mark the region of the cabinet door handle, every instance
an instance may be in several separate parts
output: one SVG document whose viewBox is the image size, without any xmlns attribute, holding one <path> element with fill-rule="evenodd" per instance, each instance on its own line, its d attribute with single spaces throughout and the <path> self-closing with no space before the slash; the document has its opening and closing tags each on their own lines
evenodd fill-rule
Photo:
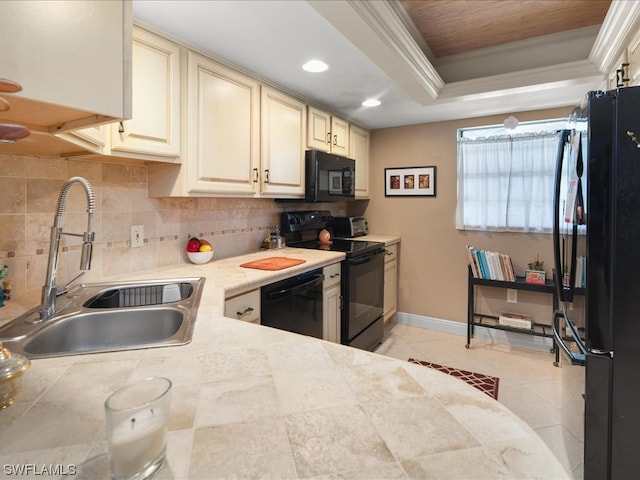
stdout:
<svg viewBox="0 0 640 480">
<path fill-rule="evenodd" d="M 248 313 L 252 312 L 255 310 L 251 307 L 247 307 L 243 312 L 237 311 L 236 313 L 238 318 L 242 317 L 243 316 Z"/>
<path fill-rule="evenodd" d="M 254 168 L 253 171 L 254 174 L 253 183 L 258 183 L 259 176 L 258 169 L 256 168 Z"/>
<path fill-rule="evenodd" d="M 269 183 L 269 170 L 267 169 L 266 168 L 264 173 L 265 175 L 265 183 Z"/>
<path fill-rule="evenodd" d="M 331 144 L 331 134 L 329 131 L 327 134 L 327 143 L 330 144 Z"/>
<path fill-rule="evenodd" d="M 122 121 L 120 121 L 119 124 L 118 132 L 121 133 L 125 133 L 125 130 L 124 125 Z"/>
<path fill-rule="evenodd" d="M 616 70 L 616 87 L 620 88 L 621 87 L 625 87 L 627 82 L 629 81 L 628 74 L 628 70 L 629 64 L 627 63 L 622 63 L 621 68 Z"/>
<path fill-rule="evenodd" d="M 334 146 L 337 146 L 337 134 L 335 134 L 334 137 Z"/>
</svg>

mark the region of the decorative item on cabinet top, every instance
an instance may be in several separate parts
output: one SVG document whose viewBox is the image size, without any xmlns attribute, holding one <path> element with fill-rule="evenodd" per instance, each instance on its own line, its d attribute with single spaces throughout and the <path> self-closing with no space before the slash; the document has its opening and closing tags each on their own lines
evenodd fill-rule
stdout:
<svg viewBox="0 0 640 480">
<path fill-rule="evenodd" d="M 31 132 L 27 128 L 21 125 L 10 123 L 0 123 L 0 143 L 13 143 L 29 136 Z M 21 91 L 22 87 L 17 83 L 7 79 L 0 78 L 0 93 L 15 93 Z M 7 112 L 11 107 L 9 101 L 1 97 L 0 98 L 0 112 Z"/>
</svg>

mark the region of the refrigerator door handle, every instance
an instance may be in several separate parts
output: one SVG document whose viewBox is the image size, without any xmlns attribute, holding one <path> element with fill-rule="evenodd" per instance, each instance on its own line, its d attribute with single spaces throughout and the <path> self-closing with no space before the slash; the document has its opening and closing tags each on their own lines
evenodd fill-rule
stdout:
<svg viewBox="0 0 640 480">
<path fill-rule="evenodd" d="M 590 348 L 589 351 L 589 353 L 596 355 L 604 355 L 613 358 L 613 351 L 611 351 L 599 349 Z"/>
<path fill-rule="evenodd" d="M 584 366 L 586 363 L 586 349 L 574 325 L 564 313 L 560 311 L 555 311 L 552 323 L 553 334 L 556 344 L 559 346 L 571 362 L 572 365 L 580 365 Z M 565 320 L 565 324 L 573 340 L 578 347 L 581 353 L 572 352 L 566 344 L 559 331 L 559 321 L 561 317 Z"/>
</svg>

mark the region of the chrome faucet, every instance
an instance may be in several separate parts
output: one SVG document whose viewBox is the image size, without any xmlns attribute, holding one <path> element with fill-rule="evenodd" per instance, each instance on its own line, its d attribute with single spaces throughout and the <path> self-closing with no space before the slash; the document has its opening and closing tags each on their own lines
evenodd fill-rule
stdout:
<svg viewBox="0 0 640 480">
<path fill-rule="evenodd" d="M 50 245 L 46 281 L 42 289 L 41 306 L 39 313 L 39 321 L 47 319 L 55 313 L 55 302 L 60 290 L 56 285 L 56 276 L 58 264 L 59 248 L 61 235 L 77 236 L 83 238 L 80 266 L 80 270 L 90 270 L 94 235 L 92 228 L 92 220 L 95 202 L 93 188 L 85 178 L 79 177 L 72 177 L 65 183 L 60 192 L 57 202 L 54 224 L 51 230 Z M 87 231 L 83 234 L 63 232 L 62 225 L 62 219 L 67 195 L 69 190 L 74 184 L 79 184 L 84 187 L 86 193 L 88 221 Z"/>
</svg>

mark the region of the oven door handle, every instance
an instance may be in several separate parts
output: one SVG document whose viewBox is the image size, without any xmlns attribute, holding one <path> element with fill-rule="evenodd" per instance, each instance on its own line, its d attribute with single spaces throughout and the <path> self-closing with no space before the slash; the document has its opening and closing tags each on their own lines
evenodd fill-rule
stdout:
<svg viewBox="0 0 640 480">
<path fill-rule="evenodd" d="M 378 255 L 385 252 L 385 250 L 382 250 L 374 252 L 364 255 L 349 259 L 348 262 L 351 265 L 358 265 L 366 263 L 372 260 L 374 256 Z"/>
<path fill-rule="evenodd" d="M 300 284 L 295 285 L 291 287 L 284 288 L 267 294 L 267 300 L 275 300 L 294 295 L 300 291 L 308 289 L 315 287 L 323 282 L 324 278 L 324 274 L 320 274 L 313 277 L 310 281 Z"/>
</svg>

